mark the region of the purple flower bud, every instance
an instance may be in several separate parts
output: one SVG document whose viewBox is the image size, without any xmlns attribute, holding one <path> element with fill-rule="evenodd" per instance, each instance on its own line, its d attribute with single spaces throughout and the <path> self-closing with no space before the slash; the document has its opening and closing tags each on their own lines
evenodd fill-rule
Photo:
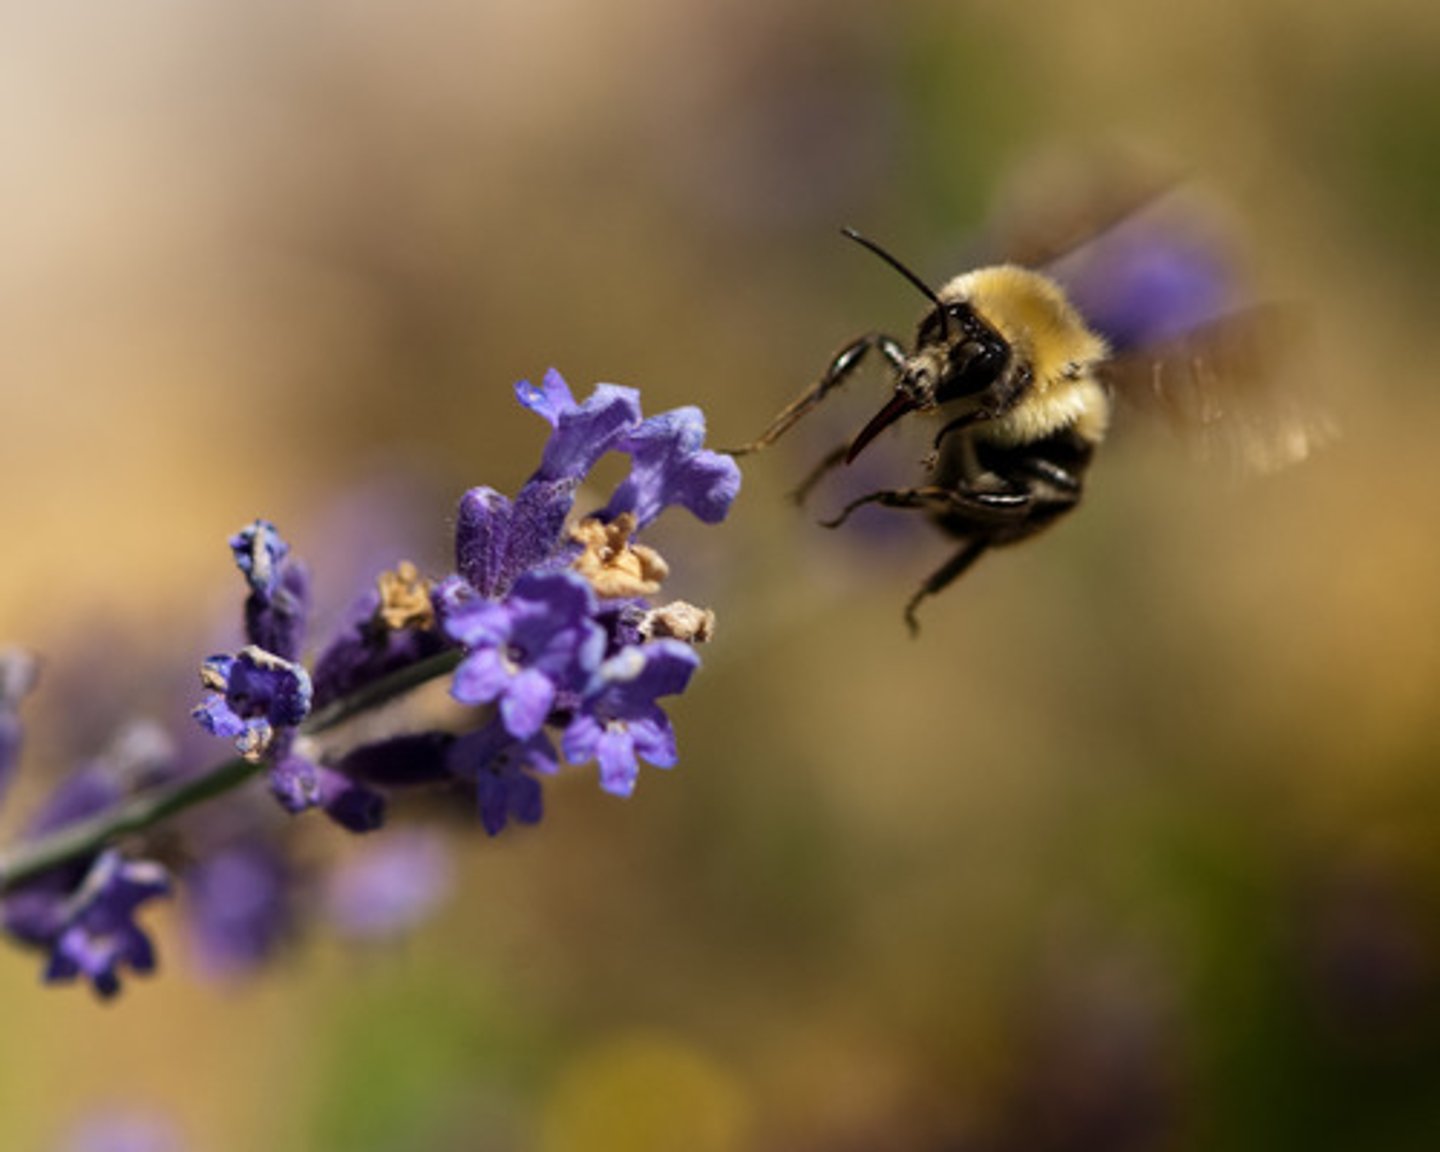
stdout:
<svg viewBox="0 0 1440 1152">
<path fill-rule="evenodd" d="M 386 805 L 382 795 L 331 768 L 316 764 L 301 755 L 292 753 L 282 757 L 270 770 L 269 779 L 272 793 L 284 808 L 293 814 L 318 806 L 337 823 L 351 832 L 362 833 L 376 830 L 383 825 Z"/>
<path fill-rule="evenodd" d="M 288 559 L 290 549 L 273 525 L 264 520 L 257 520 L 231 538 L 230 544 L 237 566 L 245 577 L 251 590 L 245 605 L 246 636 L 249 643 L 289 660 L 297 658 L 302 647 L 309 606 L 309 578 L 304 566 Z"/>
<path fill-rule="evenodd" d="M 392 629 L 377 622 L 377 612 L 381 605 L 378 592 L 371 590 L 353 605 L 340 632 L 315 662 L 313 707 L 317 709 L 443 650 L 448 644 L 437 627 L 423 630 L 414 628 Z"/>
</svg>

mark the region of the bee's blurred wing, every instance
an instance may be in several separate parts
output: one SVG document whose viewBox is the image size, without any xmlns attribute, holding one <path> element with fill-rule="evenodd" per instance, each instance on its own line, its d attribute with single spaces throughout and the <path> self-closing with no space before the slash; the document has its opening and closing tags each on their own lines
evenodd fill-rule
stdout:
<svg viewBox="0 0 1440 1152">
<path fill-rule="evenodd" d="M 1303 326 L 1294 310 L 1273 303 L 1225 315 L 1184 334 L 1122 355 L 1104 365 L 1103 377 L 1122 404 L 1160 416 L 1189 445 L 1200 459 L 1235 471 L 1268 472 L 1300 462 L 1338 436 L 1338 426 L 1299 368 Z"/>
</svg>

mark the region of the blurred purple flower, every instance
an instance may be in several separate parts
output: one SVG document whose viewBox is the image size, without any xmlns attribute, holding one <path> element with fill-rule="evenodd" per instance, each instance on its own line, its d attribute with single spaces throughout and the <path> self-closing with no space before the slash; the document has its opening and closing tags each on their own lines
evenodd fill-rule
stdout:
<svg viewBox="0 0 1440 1152">
<path fill-rule="evenodd" d="M 326 891 L 325 906 L 327 917 L 343 936 L 372 940 L 408 934 L 432 915 L 449 897 L 453 887 L 453 867 L 449 853 L 440 837 L 408 829 L 394 833 L 341 865 L 332 875 Z"/>
<path fill-rule="evenodd" d="M 4 797 L 18 761 L 22 743 L 22 729 L 18 716 L 18 707 L 21 700 L 32 691 L 38 676 L 38 662 L 32 654 L 20 649 L 0 649 L 0 802 Z"/>
<path fill-rule="evenodd" d="M 150 861 L 127 861 L 113 848 L 98 856 L 78 890 L 70 896 L 60 914 L 48 964 L 43 977 L 46 983 L 69 982 L 81 976 L 90 980 L 101 998 L 111 998 L 120 990 L 120 972 L 125 966 L 138 973 L 150 973 L 156 965 L 152 944 L 134 921 L 135 910 L 153 898 L 170 893 L 170 883 L 163 867 Z"/>
<path fill-rule="evenodd" d="M 274 843 L 252 836 L 213 851 L 189 869 L 183 878 L 186 897 L 187 924 L 203 967 L 219 976 L 244 974 L 269 957 L 294 928 L 291 865 Z"/>
<path fill-rule="evenodd" d="M 1239 303 L 1238 277 L 1217 236 L 1207 234 L 1193 204 L 1178 203 L 1141 212 L 1054 263 L 1052 270 L 1077 308 L 1118 354 L 1165 342 L 1194 331 L 1234 309 Z"/>
<path fill-rule="evenodd" d="M 156 1116 L 118 1109 L 93 1112 L 77 1122 L 67 1131 L 55 1152 L 181 1152 L 182 1145 L 173 1127 Z"/>
</svg>

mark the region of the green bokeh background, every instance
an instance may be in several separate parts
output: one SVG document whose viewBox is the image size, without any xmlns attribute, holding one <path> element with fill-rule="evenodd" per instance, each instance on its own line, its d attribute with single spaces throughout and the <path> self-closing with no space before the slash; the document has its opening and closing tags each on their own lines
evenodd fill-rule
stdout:
<svg viewBox="0 0 1440 1152">
<path fill-rule="evenodd" d="M 409 549 L 442 563 L 455 496 L 477 482 L 513 488 L 533 465 L 543 430 L 510 400 L 510 382 L 558 365 L 579 389 L 601 379 L 641 386 L 649 409 L 699 402 L 720 443 L 748 437 L 856 331 L 910 329 L 914 295 L 835 237 L 844 222 L 884 238 L 934 280 L 1034 157 L 1125 147 L 1193 172 L 1235 208 L 1262 293 L 1305 303 L 1309 370 L 1333 399 L 1345 436 L 1304 468 L 1238 487 L 1178 463 L 1169 443 L 1121 436 L 1096 467 L 1084 512 L 1036 545 L 991 559 L 928 609 L 919 643 L 899 625 L 900 604 L 946 547 L 940 540 L 826 535 L 782 498 L 811 461 L 801 445 L 747 463 L 745 493 L 723 532 L 673 531 L 674 589 L 716 606 L 722 629 L 691 692 L 674 706 L 683 762 L 618 803 L 578 772 L 551 789 L 545 823 L 492 840 L 456 832 L 457 890 L 442 914 L 404 944 L 364 952 L 317 933 L 255 981 L 217 985 L 197 972 L 172 909 L 154 913 L 164 973 L 103 1007 L 81 991 L 39 989 L 33 956 L 0 956 L 0 1148 L 51 1149 L 83 1111 L 118 1105 L 168 1117 L 191 1150 L 671 1150 L 1429 1149 L 1440 1145 L 1440 651 L 1435 274 L 1440 242 L 1440 20 L 1432 4 L 1229 0 L 1184 5 L 796 2 L 221 3 L 203 7 L 142 0 L 103 8 L 9 4 L 0 14 L 0 517 L 0 635 L 50 655 L 23 780 L 4 813 L 12 830 L 54 766 L 80 754 L 127 712 L 173 708 L 174 675 L 116 673 L 188 665 L 239 599 L 223 539 L 261 513 L 309 553 L 356 489 L 428 495 L 398 527 Z M 316 819 L 314 855 L 353 847 Z M 884 388 L 877 375 L 857 388 L 865 412 Z"/>
</svg>

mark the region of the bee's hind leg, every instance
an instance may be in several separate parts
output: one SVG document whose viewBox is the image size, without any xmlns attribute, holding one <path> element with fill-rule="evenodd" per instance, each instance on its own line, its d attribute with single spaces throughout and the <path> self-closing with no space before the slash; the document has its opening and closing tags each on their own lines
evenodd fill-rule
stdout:
<svg viewBox="0 0 1440 1152">
<path fill-rule="evenodd" d="M 870 349 L 877 348 L 897 373 L 903 365 L 905 358 L 903 348 L 893 337 L 879 333 L 867 333 L 844 346 L 833 358 L 821 379 L 780 412 L 761 435 L 748 443 L 723 451 L 732 456 L 741 456 L 757 452 L 771 445 L 803 417 L 820 404 L 830 392 L 842 385 L 856 370 Z M 824 472 L 835 465 L 825 465 Z M 818 480 L 817 475 L 808 482 Z"/>
<path fill-rule="evenodd" d="M 922 601 L 941 592 L 964 573 L 988 548 L 988 541 L 982 539 L 970 540 L 942 566 L 929 576 L 907 603 L 904 612 L 904 619 L 912 637 L 918 637 L 920 631 L 917 616 L 918 607 Z"/>
</svg>

